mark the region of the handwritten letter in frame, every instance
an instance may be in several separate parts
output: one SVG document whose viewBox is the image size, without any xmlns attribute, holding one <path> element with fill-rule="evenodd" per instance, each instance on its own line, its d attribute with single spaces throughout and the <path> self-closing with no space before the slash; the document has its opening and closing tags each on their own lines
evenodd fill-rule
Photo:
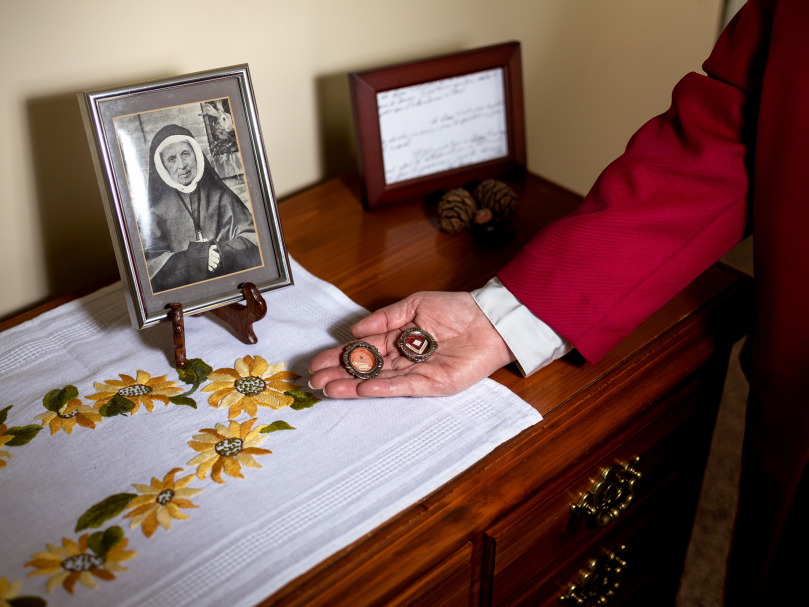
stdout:
<svg viewBox="0 0 809 607">
<path fill-rule="evenodd" d="M 520 49 L 517 41 L 422 61 L 350 75 L 358 153 L 365 206 L 369 209 L 392 202 L 462 185 L 467 182 L 491 177 L 525 165 L 525 146 Z"/>
</svg>

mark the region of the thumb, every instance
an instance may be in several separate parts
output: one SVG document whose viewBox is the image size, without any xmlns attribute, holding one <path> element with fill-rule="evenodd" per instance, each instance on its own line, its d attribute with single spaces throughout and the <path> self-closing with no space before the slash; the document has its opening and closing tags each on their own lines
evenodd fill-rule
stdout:
<svg viewBox="0 0 809 607">
<path fill-rule="evenodd" d="M 351 328 L 352 335 L 357 338 L 381 334 L 401 328 L 409 323 L 413 322 L 418 305 L 418 294 L 409 296 L 405 299 L 380 309 L 355 324 Z"/>
</svg>

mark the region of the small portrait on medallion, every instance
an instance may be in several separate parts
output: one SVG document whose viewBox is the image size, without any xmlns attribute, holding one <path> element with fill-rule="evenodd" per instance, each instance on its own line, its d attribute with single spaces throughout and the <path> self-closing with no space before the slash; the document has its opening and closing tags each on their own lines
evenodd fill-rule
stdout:
<svg viewBox="0 0 809 607">
<path fill-rule="evenodd" d="M 237 66 L 173 79 L 81 94 L 91 145 L 96 145 L 100 182 L 109 210 L 110 227 L 123 278 L 128 282 L 133 323 L 140 328 L 165 320 L 167 306 L 181 302 L 186 313 L 194 313 L 241 300 L 241 285 L 252 282 L 262 291 L 291 285 L 291 275 L 255 109 L 247 66 Z"/>
</svg>

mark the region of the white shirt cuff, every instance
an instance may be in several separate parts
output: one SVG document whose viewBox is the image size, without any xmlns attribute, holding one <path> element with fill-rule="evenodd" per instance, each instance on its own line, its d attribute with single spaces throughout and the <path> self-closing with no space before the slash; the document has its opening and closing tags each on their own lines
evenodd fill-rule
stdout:
<svg viewBox="0 0 809 607">
<path fill-rule="evenodd" d="M 496 276 L 483 287 L 471 292 L 472 297 L 503 338 L 516 358 L 518 367 L 523 376 L 528 376 L 571 351 L 573 346 L 537 317 L 515 297 L 508 290 Z"/>
</svg>

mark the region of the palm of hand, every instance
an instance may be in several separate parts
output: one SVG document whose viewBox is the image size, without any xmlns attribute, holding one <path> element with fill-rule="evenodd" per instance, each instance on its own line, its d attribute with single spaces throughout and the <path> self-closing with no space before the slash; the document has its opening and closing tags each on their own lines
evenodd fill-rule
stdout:
<svg viewBox="0 0 809 607">
<path fill-rule="evenodd" d="M 328 397 L 337 398 L 396 396 L 444 396 L 462 391 L 514 359 L 506 344 L 468 293 L 421 292 L 379 310 L 352 327 L 353 336 L 373 344 L 383 356 L 384 368 L 378 377 L 365 381 L 354 379 L 342 365 L 343 346 L 319 353 L 312 362 L 310 369 L 313 373 L 310 386 L 316 389 L 325 389 Z M 404 357 L 397 346 L 397 341 L 403 330 L 417 326 L 432 334 L 440 346 L 427 362 L 415 363 Z"/>
</svg>

